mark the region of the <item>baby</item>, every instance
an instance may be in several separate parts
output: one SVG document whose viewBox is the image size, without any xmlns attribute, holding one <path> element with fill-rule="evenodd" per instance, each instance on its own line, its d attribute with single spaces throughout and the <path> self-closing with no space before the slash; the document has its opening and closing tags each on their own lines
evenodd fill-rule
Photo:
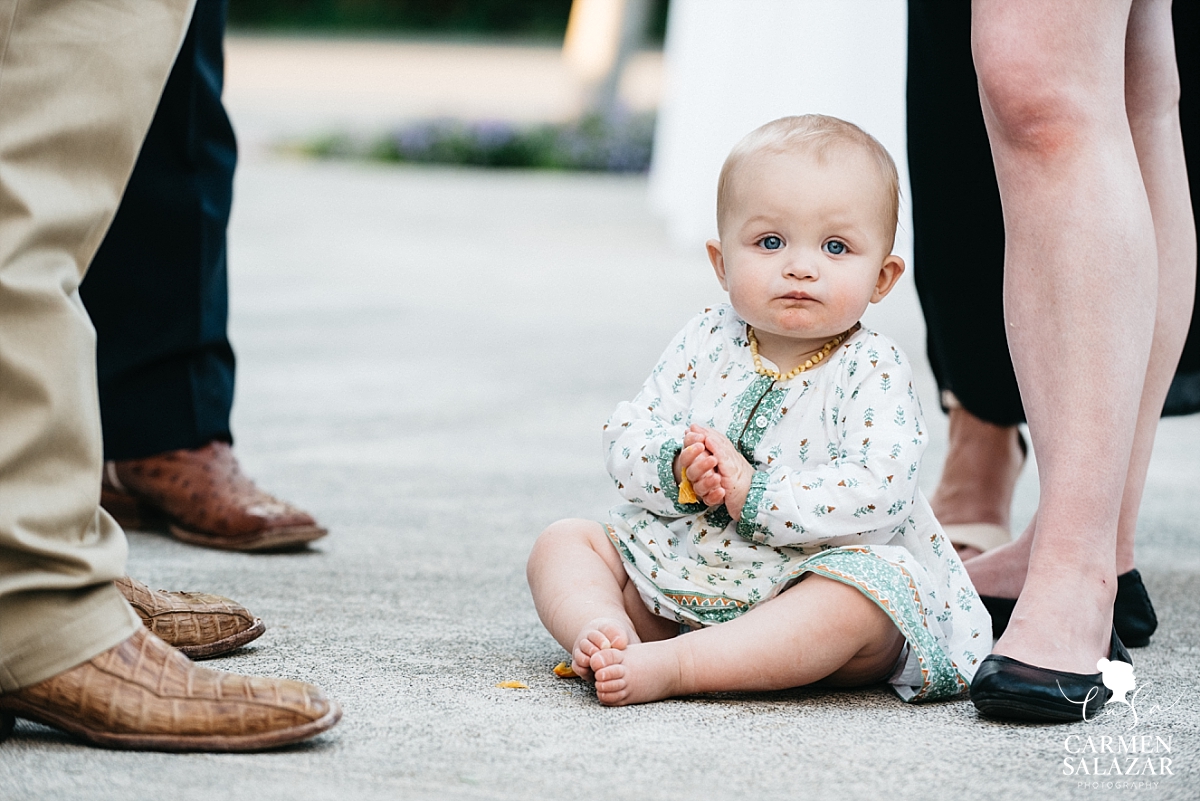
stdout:
<svg viewBox="0 0 1200 801">
<path fill-rule="evenodd" d="M 708 691 L 766 691 L 806 685 L 857 686 L 888 680 L 905 701 L 944 698 L 965 690 L 991 643 L 989 617 L 918 487 L 917 474 L 926 435 L 907 360 L 889 339 L 858 324 L 864 310 L 890 293 L 905 266 L 892 252 L 898 214 L 898 173 L 884 147 L 858 127 L 833 117 L 811 115 L 774 120 L 751 133 L 732 150 L 720 174 L 717 201 L 718 239 L 707 242 L 708 256 L 730 302 L 700 313 L 675 337 L 635 400 L 620 405 L 605 427 L 606 466 L 627 503 L 612 510 L 610 523 L 560 520 L 540 535 L 528 562 L 528 578 L 539 617 L 557 641 L 571 651 L 573 671 L 594 683 L 600 703 L 619 706 Z"/>
</svg>

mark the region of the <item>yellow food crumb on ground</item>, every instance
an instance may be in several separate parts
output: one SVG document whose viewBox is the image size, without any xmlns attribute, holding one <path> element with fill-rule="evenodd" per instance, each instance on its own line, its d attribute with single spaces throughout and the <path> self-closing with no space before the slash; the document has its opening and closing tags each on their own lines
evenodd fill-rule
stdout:
<svg viewBox="0 0 1200 801">
<path fill-rule="evenodd" d="M 508 689 L 529 689 L 528 685 L 519 681 L 510 680 L 498 683 L 494 686 L 501 688 Z"/>
<path fill-rule="evenodd" d="M 553 668 L 553 673 L 560 678 L 573 678 L 578 675 L 574 672 L 569 663 L 565 662 L 561 662 Z"/>
</svg>

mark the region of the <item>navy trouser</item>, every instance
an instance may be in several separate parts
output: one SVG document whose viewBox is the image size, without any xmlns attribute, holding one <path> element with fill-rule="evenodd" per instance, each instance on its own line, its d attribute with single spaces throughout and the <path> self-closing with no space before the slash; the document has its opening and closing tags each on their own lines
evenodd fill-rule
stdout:
<svg viewBox="0 0 1200 801">
<path fill-rule="evenodd" d="M 215 439 L 231 440 L 229 422 L 234 386 L 234 356 L 226 334 L 228 303 L 226 260 L 226 228 L 230 213 L 236 154 L 235 136 L 221 101 L 223 78 L 223 40 L 228 0 L 198 0 L 190 27 L 169 78 L 118 211 L 80 290 L 98 334 L 97 359 L 105 458 L 126 460 L 183 448 L 197 448 Z"/>
<path fill-rule="evenodd" d="M 1002 305 L 1004 231 L 999 193 L 981 109 L 970 46 L 970 3 L 965 0 L 909 0 L 907 119 L 908 148 L 914 227 L 914 275 L 928 330 L 928 355 L 940 388 L 952 391 L 968 411 L 992 423 L 1009 426 L 1025 419 L 1007 344 Z M 1196 2 L 1175 2 L 1173 9 L 1177 59 L 1182 87 L 1181 119 L 1194 212 L 1200 211 L 1200 9 Z M 1165 414 L 1187 414 L 1200 410 L 1200 306 L 1198 302 L 1181 362 L 1166 402 Z"/>
</svg>

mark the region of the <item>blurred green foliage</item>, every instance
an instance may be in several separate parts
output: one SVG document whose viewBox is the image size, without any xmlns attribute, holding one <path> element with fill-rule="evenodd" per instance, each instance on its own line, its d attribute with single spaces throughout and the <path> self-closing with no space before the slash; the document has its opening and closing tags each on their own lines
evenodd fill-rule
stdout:
<svg viewBox="0 0 1200 801">
<path fill-rule="evenodd" d="M 229 23 L 236 28 L 262 30 L 437 34 L 480 36 L 511 36 L 527 38 L 561 39 L 565 31 L 572 0 L 230 0 Z M 647 38 L 652 42 L 661 42 L 664 34 L 668 0 L 655 0 Z"/>
</svg>

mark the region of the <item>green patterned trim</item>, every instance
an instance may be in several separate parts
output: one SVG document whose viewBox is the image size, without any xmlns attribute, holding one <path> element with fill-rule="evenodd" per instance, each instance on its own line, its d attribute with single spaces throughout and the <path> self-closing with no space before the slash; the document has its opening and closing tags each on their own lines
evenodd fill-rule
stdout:
<svg viewBox="0 0 1200 801">
<path fill-rule="evenodd" d="M 749 427 L 750 416 L 771 391 L 775 380 L 766 376 L 759 376 L 750 383 L 737 399 L 732 410 L 732 418 L 726 433 L 727 437 L 737 446 L 748 459 L 752 460 L 753 447 L 748 455 L 740 442 Z M 754 441 L 755 445 L 761 437 L 761 432 Z M 782 405 L 782 397 L 776 406 Z"/>
<path fill-rule="evenodd" d="M 764 471 L 756 471 L 751 482 L 736 530 L 741 537 L 754 541 L 756 532 L 760 532 L 761 526 L 756 525 L 755 521 L 759 513 L 764 493 L 770 476 Z"/>
<path fill-rule="evenodd" d="M 778 422 L 781 416 L 780 411 L 788 392 L 787 388 L 780 388 L 771 390 L 766 393 L 753 411 L 741 436 L 736 442 L 739 449 L 746 458 L 753 463 L 755 450 L 769 428 Z"/>
<path fill-rule="evenodd" d="M 832 550 L 813 557 L 804 563 L 802 571 L 815 573 L 859 589 L 888 615 L 905 637 L 920 663 L 923 681 L 921 688 L 905 701 L 912 702 L 954 697 L 969 687 L 953 662 L 926 625 L 916 584 L 906 571 L 865 550 L 845 548 Z"/>
<path fill-rule="evenodd" d="M 750 604 L 723 596 L 717 596 L 694 592 L 675 592 L 663 591 L 664 596 L 682 609 L 697 617 L 703 623 L 711 624 L 727 622 L 739 616 L 750 608 Z"/>
<path fill-rule="evenodd" d="M 629 548 L 619 537 L 614 527 L 608 524 L 600 523 L 604 529 L 606 534 L 614 546 L 618 549 L 626 563 L 631 564 L 635 564 L 635 559 L 633 554 Z"/>
<path fill-rule="evenodd" d="M 681 504 L 678 499 L 679 488 L 674 477 L 673 468 L 674 460 L 682 449 L 682 445 L 672 438 L 665 441 L 660 448 L 658 455 L 658 472 L 661 488 L 665 495 L 673 504 L 676 511 L 682 514 L 692 514 L 704 511 L 706 507 L 703 503 Z"/>
</svg>

